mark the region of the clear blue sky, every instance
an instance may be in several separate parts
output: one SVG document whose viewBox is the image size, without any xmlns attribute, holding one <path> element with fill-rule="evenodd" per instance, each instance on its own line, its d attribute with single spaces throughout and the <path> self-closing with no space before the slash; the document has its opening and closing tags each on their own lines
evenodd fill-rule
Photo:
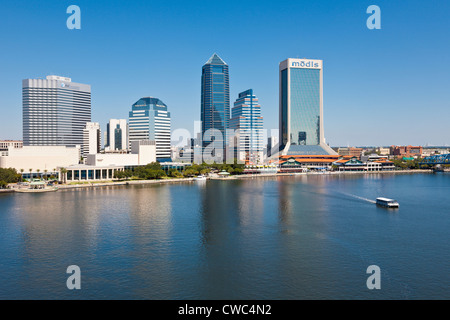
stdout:
<svg viewBox="0 0 450 320">
<path fill-rule="evenodd" d="M 324 115 L 325 137 L 332 146 L 347 145 L 433 144 L 437 145 L 450 144 L 450 1 L 439 0 L 423 1 L 367 0 L 347 1 L 268 1 L 264 0 L 216 1 L 122 1 L 114 0 L 104 1 L 2 1 L 0 5 L 0 139 L 22 139 L 21 80 L 54 74 L 69 77 L 75 81 L 92 85 L 92 120 L 101 123 L 103 131 L 109 118 L 127 118 L 131 105 L 144 95 L 158 97 L 168 105 L 172 115 L 172 129 L 181 128 L 193 129 L 193 122 L 200 119 L 200 95 L 201 67 L 215 51 L 230 65 L 231 102 L 235 101 L 239 92 L 252 88 L 261 103 L 265 129 L 278 128 L 278 63 L 288 57 L 324 59 Z M 81 30 L 68 30 L 66 8 L 73 3 L 81 8 Z M 373 3 L 381 8 L 381 30 L 368 30 L 366 8 Z"/>
</svg>

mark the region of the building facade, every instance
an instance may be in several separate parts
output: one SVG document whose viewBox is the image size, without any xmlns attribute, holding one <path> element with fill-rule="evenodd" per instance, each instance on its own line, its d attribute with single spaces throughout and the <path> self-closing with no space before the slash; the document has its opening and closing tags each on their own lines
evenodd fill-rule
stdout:
<svg viewBox="0 0 450 320">
<path fill-rule="evenodd" d="M 323 121 L 323 61 L 310 59 L 293 59 L 289 58 L 281 62 L 279 67 L 280 91 L 280 113 L 279 117 L 280 137 L 280 149 L 284 155 L 290 155 L 313 154 L 319 155 L 324 154 L 336 154 L 329 146 L 325 144 Z"/>
<path fill-rule="evenodd" d="M 339 148 L 338 150 L 338 154 L 342 156 L 350 156 L 355 157 L 359 159 L 361 159 L 362 151 L 363 153 L 363 148 L 347 147 L 343 148 Z"/>
<path fill-rule="evenodd" d="M 128 128 L 127 119 L 110 119 L 108 123 L 107 122 L 106 134 L 105 147 L 105 151 L 127 150 L 129 149 Z"/>
<path fill-rule="evenodd" d="M 421 157 L 421 156 L 423 152 L 423 148 L 420 146 L 413 146 L 409 145 L 407 146 L 392 146 L 390 147 L 391 155 L 392 155 L 397 158 L 403 157 L 412 158 L 416 158 Z"/>
<path fill-rule="evenodd" d="M 78 164 L 80 157 L 80 146 L 71 147 L 61 146 L 25 146 L 22 148 L 10 148 L 7 156 L 0 156 L 0 167 L 5 168 L 14 168 L 26 177 L 33 176 L 40 174 L 46 174 L 57 173 L 57 168 Z"/>
<path fill-rule="evenodd" d="M 129 142 L 131 146 L 133 141 L 148 140 L 156 141 L 156 157 L 159 162 L 171 158 L 171 117 L 167 107 L 160 99 L 151 97 L 145 97 L 140 99 L 132 105 L 132 109 L 129 113 Z"/>
<path fill-rule="evenodd" d="M 91 89 L 90 85 L 72 82 L 70 78 L 55 76 L 47 76 L 46 79 L 25 79 L 22 83 L 23 107 L 23 142 L 24 146 L 74 146 L 83 144 L 83 131 L 86 123 L 91 121 Z"/>
<path fill-rule="evenodd" d="M 235 149 L 234 157 L 240 161 L 244 161 L 249 164 L 258 164 L 263 162 L 264 158 L 263 149 L 264 149 L 263 136 L 263 118 L 261 115 L 261 107 L 258 103 L 257 97 L 253 94 L 253 90 L 250 89 L 240 93 L 237 99 L 232 110 L 232 117 L 230 120 L 230 129 L 234 130 L 234 151 Z"/>
<path fill-rule="evenodd" d="M 230 113 L 229 74 L 229 70 L 228 66 L 217 54 L 213 54 L 202 68 L 201 87 L 201 115 L 202 127 L 203 147 L 210 145 L 212 140 L 209 134 L 214 129 L 221 133 L 222 138 L 215 137 L 214 145 L 218 154 L 212 155 L 223 159 L 225 155 L 225 150 L 228 139 L 226 130 L 229 128 Z"/>
<path fill-rule="evenodd" d="M 8 154 L 8 149 L 11 148 L 22 148 L 23 146 L 23 141 L 19 140 L 0 140 L 0 156 L 7 156 Z"/>
<path fill-rule="evenodd" d="M 84 159 L 87 154 L 95 154 L 100 152 L 101 146 L 101 135 L 100 124 L 97 122 L 87 122 L 85 127 L 83 130 L 83 143 L 81 152 Z"/>
</svg>

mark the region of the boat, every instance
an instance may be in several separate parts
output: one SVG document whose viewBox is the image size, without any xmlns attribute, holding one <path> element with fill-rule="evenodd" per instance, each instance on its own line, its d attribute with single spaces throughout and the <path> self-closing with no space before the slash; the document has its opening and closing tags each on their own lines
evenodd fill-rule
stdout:
<svg viewBox="0 0 450 320">
<path fill-rule="evenodd" d="M 200 175 L 198 176 L 193 178 L 194 181 L 205 181 L 207 180 L 206 176 L 202 175 Z"/>
<path fill-rule="evenodd" d="M 382 197 L 380 197 L 376 199 L 376 203 L 377 205 L 389 208 L 398 208 L 399 206 L 398 202 L 396 200 Z"/>
<path fill-rule="evenodd" d="M 43 181 L 36 179 L 27 184 L 28 188 L 21 188 L 15 189 L 16 192 L 29 193 L 38 193 L 56 191 L 58 190 L 58 188 L 52 184 L 48 184 L 44 181 Z"/>
<path fill-rule="evenodd" d="M 40 193 L 47 192 L 56 191 L 59 189 L 56 187 L 47 187 L 39 189 L 27 188 L 23 188 L 15 189 L 15 192 L 28 193 Z"/>
</svg>

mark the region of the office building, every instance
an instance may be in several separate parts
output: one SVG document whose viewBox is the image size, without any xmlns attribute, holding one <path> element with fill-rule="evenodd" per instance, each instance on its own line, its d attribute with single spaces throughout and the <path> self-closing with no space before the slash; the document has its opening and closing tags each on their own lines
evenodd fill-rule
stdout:
<svg viewBox="0 0 450 320">
<path fill-rule="evenodd" d="M 267 157 L 277 156 L 279 151 L 278 137 L 276 136 L 270 136 L 272 137 L 268 137 L 267 146 Z"/>
<path fill-rule="evenodd" d="M 233 145 L 235 150 L 233 157 L 240 161 L 244 161 L 249 164 L 258 164 L 263 162 L 263 118 L 261 115 L 261 107 L 258 103 L 257 97 L 253 94 L 253 90 L 250 89 L 240 93 L 237 99 L 232 110 L 232 117 L 230 120 L 230 129 L 233 129 L 235 132 Z"/>
<path fill-rule="evenodd" d="M 87 154 L 95 154 L 100 152 L 101 146 L 101 135 L 100 124 L 97 122 L 87 122 L 85 127 L 83 130 L 83 144 L 81 152 L 82 152 L 82 157 L 85 158 Z"/>
<path fill-rule="evenodd" d="M 23 142 L 24 146 L 74 146 L 83 144 L 83 131 L 86 123 L 91 121 L 91 89 L 90 85 L 72 82 L 70 78 L 55 76 L 47 76 L 46 79 L 25 79 L 22 83 L 23 105 Z"/>
<path fill-rule="evenodd" d="M 132 109 L 129 113 L 129 141 L 131 146 L 133 141 L 148 140 L 156 141 L 156 159 L 159 161 L 166 161 L 170 159 L 171 155 L 171 117 L 167 107 L 160 99 L 152 97 L 145 97 L 140 99 L 132 105 Z"/>
<path fill-rule="evenodd" d="M 205 133 L 213 134 L 210 130 L 214 129 L 219 131 L 223 137 L 213 140 L 217 153 L 212 155 L 223 159 L 225 155 L 224 150 L 226 146 L 227 139 L 226 131 L 229 127 L 230 113 L 229 76 L 229 70 L 228 66 L 217 54 L 213 54 L 202 68 L 201 87 L 201 116 L 202 126 L 203 148 L 211 144 L 211 139 Z"/>
<path fill-rule="evenodd" d="M 390 152 L 394 157 L 399 158 L 403 157 L 410 158 L 420 158 L 423 152 L 423 147 L 419 146 L 413 146 L 409 145 L 407 146 L 391 146 L 390 148 Z"/>
<path fill-rule="evenodd" d="M 338 154 L 342 156 L 348 156 L 355 157 L 360 160 L 363 150 L 363 148 L 347 147 L 342 147 L 338 148 Z"/>
<path fill-rule="evenodd" d="M 110 119 L 107 124 L 105 146 L 105 151 L 127 150 L 129 149 L 128 130 L 128 125 L 126 119 Z"/>
<path fill-rule="evenodd" d="M 325 143 L 323 123 L 323 60 L 301 59 L 286 59 L 280 63 L 279 69 L 280 89 L 280 149 L 283 155 L 335 155 L 336 153 Z"/>
</svg>

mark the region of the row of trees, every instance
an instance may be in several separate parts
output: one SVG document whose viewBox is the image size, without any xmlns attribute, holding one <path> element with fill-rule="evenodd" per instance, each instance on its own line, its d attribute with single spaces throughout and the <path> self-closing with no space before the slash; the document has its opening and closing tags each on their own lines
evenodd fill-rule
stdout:
<svg viewBox="0 0 450 320">
<path fill-rule="evenodd" d="M 18 173 L 17 173 L 16 169 L 12 168 L 0 168 L 0 188 L 6 188 L 6 186 L 10 183 L 14 183 L 18 182 L 22 180 L 22 175 Z"/>
<path fill-rule="evenodd" d="M 164 177 L 180 178 L 187 177 L 192 177 L 200 174 L 205 175 L 213 171 L 220 171 L 224 170 L 232 174 L 242 174 L 244 169 L 244 164 L 237 164 L 236 161 L 232 164 L 213 164 L 209 165 L 205 163 L 201 164 L 196 164 L 186 167 L 182 172 L 175 169 L 170 169 L 167 174 L 162 168 L 160 163 L 154 162 L 142 167 L 135 168 L 134 171 L 129 170 L 119 171 L 115 173 L 115 178 L 122 179 L 128 179 L 134 177 L 138 179 L 160 179 Z"/>
<path fill-rule="evenodd" d="M 411 160 L 403 160 L 401 157 L 400 159 L 396 159 L 392 160 L 394 164 L 397 168 L 404 169 L 417 169 L 421 168 L 420 164 L 418 164 L 424 160 L 421 158 L 419 158 Z"/>
</svg>

